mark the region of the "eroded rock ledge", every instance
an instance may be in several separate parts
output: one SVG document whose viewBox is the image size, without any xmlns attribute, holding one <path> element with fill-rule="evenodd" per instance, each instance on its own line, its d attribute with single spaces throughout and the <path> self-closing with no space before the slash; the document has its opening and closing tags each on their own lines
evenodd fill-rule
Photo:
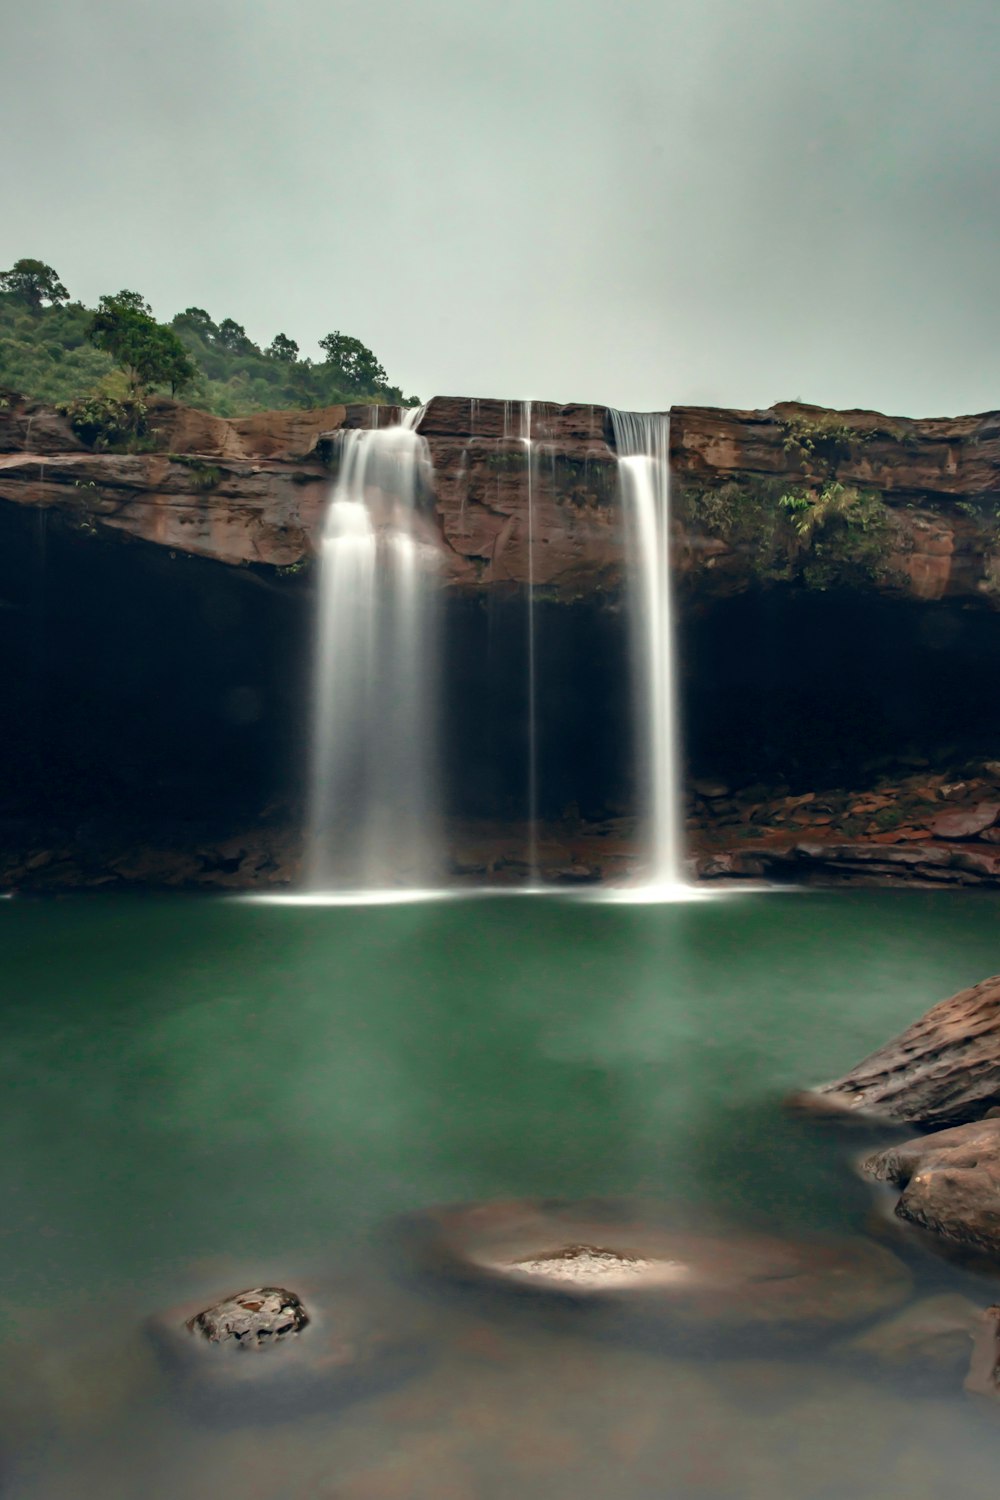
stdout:
<svg viewBox="0 0 1000 1500">
<path fill-rule="evenodd" d="M 675 556 L 687 589 L 707 598 L 781 580 L 825 587 L 840 573 L 849 584 L 920 599 L 950 598 L 995 607 L 1000 597 L 1000 414 L 916 421 L 859 411 L 838 413 L 787 403 L 762 412 L 680 406 L 672 410 L 671 450 L 675 482 Z M 15 397 L 0 409 L 0 501 L 60 511 L 84 527 L 120 533 L 229 564 L 298 569 L 313 553 L 340 430 L 399 418 L 395 410 L 343 406 L 225 420 L 157 398 L 150 407 L 151 452 L 92 452 L 54 410 Z M 440 533 L 446 583 L 459 590 L 525 583 L 528 577 L 527 463 L 520 403 L 435 397 L 420 422 L 435 465 L 433 507 Z M 610 416 L 603 406 L 532 404 L 534 450 L 535 581 L 551 597 L 570 599 L 621 587 L 624 545 Z M 830 502 L 830 485 L 861 498 L 854 520 L 806 538 L 794 505 L 804 494 Z"/>
<path fill-rule="evenodd" d="M 922 422 L 784 404 L 760 413 L 676 407 L 671 415 L 675 559 L 680 582 L 684 713 L 690 761 L 689 850 L 700 877 L 875 884 L 1000 884 L 1000 723 L 988 695 L 1000 639 L 1000 414 Z M 343 406 L 225 420 L 160 399 L 152 402 L 146 452 L 90 451 L 55 411 L 15 397 L 0 403 L 0 519 L 6 524 L 8 657 L 9 736 L 0 888 L 27 891 L 124 884 L 275 889 L 297 882 L 301 850 L 301 685 L 292 684 L 288 664 L 306 661 L 313 608 L 310 564 L 344 430 L 399 419 L 395 410 Z M 545 879 L 571 883 L 628 879 L 642 864 L 631 779 L 623 611 L 624 537 L 611 418 L 606 407 L 533 404 L 531 411 L 535 581 L 539 599 L 544 743 L 554 750 L 544 810 Z M 514 767 L 516 744 L 499 754 L 467 726 L 487 717 L 493 691 L 511 723 L 521 710 L 521 600 L 512 597 L 528 578 L 528 458 L 520 403 L 435 398 L 420 420 L 436 466 L 426 508 L 439 535 L 451 618 L 447 667 L 453 725 L 453 878 L 507 882 L 526 879 L 519 770 L 488 784 L 482 765 Z M 157 709 L 159 674 L 176 684 L 210 647 L 213 673 L 127 750 L 119 727 Z M 145 789 L 204 741 L 159 828 L 147 829 Z M 238 808 L 226 800 L 233 769 L 241 774 Z M 571 712 L 552 688 L 566 684 L 576 699 Z M 488 673 L 481 669 L 489 640 L 498 644 Z M 177 805 L 191 816 L 179 835 Z"/>
</svg>

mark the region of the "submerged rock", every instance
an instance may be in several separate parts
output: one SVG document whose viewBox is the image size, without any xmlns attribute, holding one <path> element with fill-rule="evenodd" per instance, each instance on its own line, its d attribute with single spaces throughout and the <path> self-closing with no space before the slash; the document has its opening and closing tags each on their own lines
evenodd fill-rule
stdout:
<svg viewBox="0 0 1000 1500">
<path fill-rule="evenodd" d="M 812 1336 L 840 1325 L 872 1318 L 898 1306 L 910 1291 L 909 1273 L 888 1250 L 866 1241 L 846 1239 L 789 1240 L 738 1231 L 677 1228 L 656 1207 L 619 1200 L 571 1202 L 526 1200 L 442 1207 L 414 1217 L 408 1225 L 421 1264 L 458 1281 L 578 1307 L 587 1304 L 701 1340 L 715 1331 L 731 1342 L 739 1333 L 787 1335 L 799 1330 Z"/>
<path fill-rule="evenodd" d="M 1000 974 L 960 992 L 932 1008 L 925 1016 L 839 1079 L 821 1085 L 797 1099 L 816 1108 L 861 1112 L 899 1123 L 934 1127 L 951 1126 L 982 1119 L 992 1107 L 1000 1105 Z"/>
<path fill-rule="evenodd" d="M 972 1394 L 985 1396 L 993 1400 L 1000 1399 L 1000 1306 L 993 1305 L 982 1313 L 975 1338 L 971 1360 L 964 1388 Z"/>
<path fill-rule="evenodd" d="M 188 1329 L 215 1344 L 232 1340 L 242 1348 L 262 1348 L 275 1345 L 277 1341 L 298 1334 L 310 1321 L 301 1301 L 295 1293 L 273 1287 L 263 1287 L 240 1292 L 203 1311 L 187 1322 Z"/>
<path fill-rule="evenodd" d="M 863 1172 L 875 1181 L 885 1181 L 902 1190 L 894 1212 L 900 1218 L 963 1248 L 1000 1256 L 1000 1118 L 992 1118 L 918 1138 L 873 1154 L 862 1163 Z"/>
<path fill-rule="evenodd" d="M 983 1310 L 961 1294 L 944 1293 L 922 1299 L 838 1345 L 838 1351 L 873 1364 L 913 1385 L 924 1387 L 958 1380 L 967 1368 L 974 1340 L 980 1332 Z"/>
<path fill-rule="evenodd" d="M 307 1301 L 282 1287 L 266 1286 L 230 1295 L 200 1311 L 184 1305 L 156 1315 L 147 1326 L 181 1400 L 203 1416 L 255 1421 L 346 1401 L 401 1380 L 424 1361 L 429 1345 L 429 1321 L 425 1311 L 394 1289 L 357 1276 L 342 1276 L 332 1283 L 311 1288 Z"/>
</svg>

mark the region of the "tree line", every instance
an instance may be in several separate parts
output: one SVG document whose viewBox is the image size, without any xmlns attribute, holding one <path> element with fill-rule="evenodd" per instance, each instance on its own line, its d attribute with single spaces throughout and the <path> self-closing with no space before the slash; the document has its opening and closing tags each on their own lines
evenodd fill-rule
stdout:
<svg viewBox="0 0 1000 1500">
<path fill-rule="evenodd" d="M 0 275 L 0 386 L 59 404 L 97 411 L 109 403 L 123 408 L 119 414 L 126 430 L 150 393 L 167 391 L 195 406 L 229 417 L 260 410 L 335 404 L 342 401 L 416 404 L 393 385 L 373 352 L 353 336 L 335 330 L 317 341 L 324 357 L 316 362 L 302 355 L 295 341 L 280 331 L 264 349 L 254 342 L 241 324 L 228 317 L 216 323 L 205 309 L 190 306 L 166 324 L 157 321 L 148 302 L 137 292 L 124 290 L 101 297 L 96 310 L 73 301 L 54 268 L 39 260 L 21 259 Z"/>
</svg>

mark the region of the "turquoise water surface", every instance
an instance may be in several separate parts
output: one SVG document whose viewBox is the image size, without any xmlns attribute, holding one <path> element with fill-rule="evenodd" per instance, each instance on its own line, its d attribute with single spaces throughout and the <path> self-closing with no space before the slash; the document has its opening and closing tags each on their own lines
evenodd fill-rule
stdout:
<svg viewBox="0 0 1000 1500">
<path fill-rule="evenodd" d="M 391 1280 L 394 1215 L 438 1203 L 499 1197 L 638 1193 L 770 1232 L 868 1233 L 871 1199 L 848 1165 L 860 1144 L 781 1111 L 784 1092 L 838 1074 L 945 995 L 1000 969 L 1000 896 L 980 893 L 848 892 L 825 895 L 747 895 L 682 906 L 631 906 L 549 897 L 488 898 L 366 908 L 265 905 L 227 898 L 88 898 L 0 903 L 4 1036 L 0 1299 L 6 1356 L 0 1394 L 9 1493 L 22 1498 L 179 1496 L 498 1497 L 811 1496 L 994 1496 L 1000 1427 L 960 1393 L 911 1394 L 885 1375 L 834 1364 L 686 1358 L 586 1340 L 465 1303 L 431 1300 L 439 1346 L 434 1367 L 392 1392 L 251 1429 L 199 1423 L 170 1399 L 141 1330 L 146 1317 L 175 1303 L 277 1278 L 285 1285 L 356 1262 Z M 927 1277 L 989 1303 L 996 1291 L 959 1272 L 931 1267 Z"/>
</svg>

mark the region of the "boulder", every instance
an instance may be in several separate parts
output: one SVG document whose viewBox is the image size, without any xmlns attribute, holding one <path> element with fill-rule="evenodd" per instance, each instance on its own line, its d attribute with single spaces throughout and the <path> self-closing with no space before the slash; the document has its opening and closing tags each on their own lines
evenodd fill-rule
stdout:
<svg viewBox="0 0 1000 1500">
<path fill-rule="evenodd" d="M 900 1218 L 934 1234 L 953 1245 L 994 1257 L 1000 1256 L 1000 1118 L 991 1118 L 911 1140 L 870 1155 L 861 1165 L 865 1174 L 874 1180 L 887 1182 L 902 1190 L 894 1212 Z"/>
<path fill-rule="evenodd" d="M 428 1313 L 396 1288 L 357 1275 L 342 1275 L 332 1282 L 311 1287 L 306 1297 L 277 1286 L 259 1287 L 223 1297 L 207 1307 L 178 1306 L 151 1317 L 146 1327 L 179 1401 L 201 1418 L 253 1423 L 350 1400 L 403 1379 L 424 1362 L 431 1342 Z"/>
<path fill-rule="evenodd" d="M 280 1340 L 298 1334 L 310 1321 L 302 1302 L 295 1293 L 273 1287 L 263 1287 L 243 1291 L 225 1299 L 191 1318 L 186 1325 L 189 1331 L 213 1343 L 223 1343 L 231 1340 L 242 1349 L 250 1348 L 259 1349 L 274 1345 Z"/>
<path fill-rule="evenodd" d="M 912 1026 L 837 1080 L 817 1086 L 808 1097 L 815 1106 L 873 1115 L 896 1123 L 937 1128 L 982 1119 L 992 1107 L 1000 1105 L 1000 976 L 992 976 L 936 1005 Z"/>
<path fill-rule="evenodd" d="M 935 837 L 943 839 L 961 839 L 973 837 L 992 827 L 1000 813 L 1000 803 L 984 802 L 973 807 L 954 812 L 941 814 L 930 821 L 927 826 Z"/>
<path fill-rule="evenodd" d="M 731 794 L 731 789 L 725 782 L 708 779 L 695 778 L 691 784 L 693 791 L 700 797 L 710 801 L 728 798 Z"/>
<path fill-rule="evenodd" d="M 898 1306 L 910 1292 L 910 1275 L 887 1249 L 861 1239 L 786 1239 L 740 1231 L 676 1227 L 668 1210 L 639 1202 L 598 1199 L 575 1203 L 552 1200 L 518 1200 L 453 1206 L 430 1210 L 407 1221 L 407 1237 L 421 1265 L 439 1275 L 505 1295 L 577 1309 L 589 1307 L 606 1315 L 605 1324 L 621 1323 L 646 1333 L 658 1327 L 674 1340 L 700 1348 L 721 1340 L 729 1350 L 753 1346 L 762 1338 L 812 1340 L 826 1332 L 875 1317 Z"/>
</svg>

